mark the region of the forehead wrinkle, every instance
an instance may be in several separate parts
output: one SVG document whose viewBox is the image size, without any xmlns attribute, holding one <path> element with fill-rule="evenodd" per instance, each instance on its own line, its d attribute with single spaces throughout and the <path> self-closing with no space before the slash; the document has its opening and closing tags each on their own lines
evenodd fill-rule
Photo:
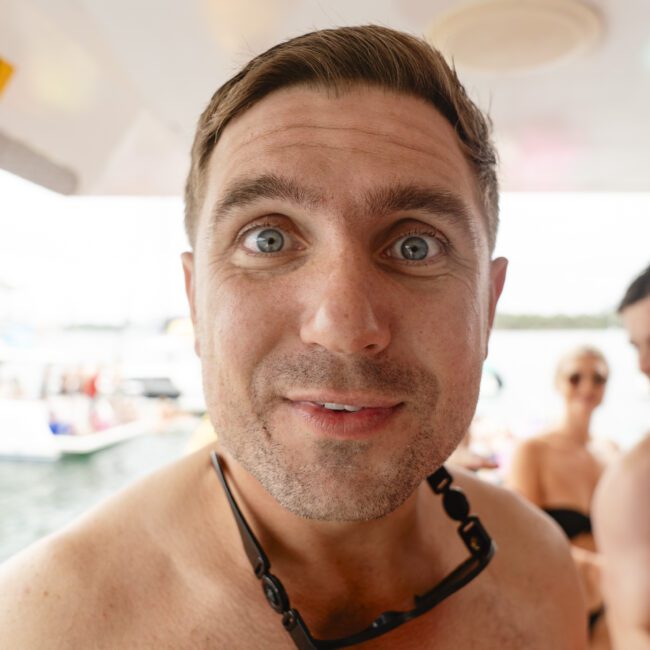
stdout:
<svg viewBox="0 0 650 650">
<path fill-rule="evenodd" d="M 262 133 L 253 134 L 239 145 L 238 149 L 245 147 L 252 142 L 260 142 L 279 133 L 300 129 L 323 131 L 352 132 L 361 136 L 369 136 L 381 138 L 385 142 L 399 148 L 430 156 L 434 156 L 434 150 L 449 151 L 449 145 L 443 142 L 444 138 L 434 137 L 437 132 L 433 129 L 424 130 L 434 141 L 429 144 L 435 149 L 418 146 L 414 144 L 406 144 L 403 139 L 393 138 L 391 132 L 363 128 L 354 126 L 338 126 L 330 125 L 324 126 L 311 123 L 303 124 L 290 124 L 267 130 Z M 331 148 L 337 150 L 347 150 L 371 153 L 372 146 L 367 149 L 351 146 L 347 144 L 339 145 L 328 143 L 311 143 L 301 140 L 284 144 L 272 144 L 273 148 L 288 148 L 296 146 L 318 148 Z M 459 145 L 458 150 L 459 156 L 465 160 Z M 409 131 L 414 130 L 410 126 Z"/>
</svg>

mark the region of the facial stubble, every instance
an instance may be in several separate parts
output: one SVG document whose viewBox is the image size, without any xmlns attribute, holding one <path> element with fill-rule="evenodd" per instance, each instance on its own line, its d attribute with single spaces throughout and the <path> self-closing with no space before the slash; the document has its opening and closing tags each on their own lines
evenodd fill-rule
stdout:
<svg viewBox="0 0 650 650">
<path fill-rule="evenodd" d="M 221 442 L 229 452 L 282 506 L 301 517 L 330 521 L 356 521 L 377 519 L 395 510 L 409 497 L 425 477 L 439 467 L 454 449 L 467 430 L 474 410 L 478 381 L 472 377 L 463 382 L 468 394 L 451 399 L 442 397 L 439 381 L 436 376 L 420 367 L 401 365 L 393 361 L 360 357 L 343 361 L 323 351 L 289 357 L 268 356 L 257 366 L 250 383 L 251 409 L 229 400 L 221 400 L 221 407 L 227 404 L 230 412 L 224 415 L 230 426 L 219 433 Z M 394 430 L 390 457 L 384 457 L 375 453 L 376 440 L 342 440 L 318 438 L 307 432 L 287 435 L 273 424 L 273 415 L 284 400 L 282 396 L 296 387 L 303 389 L 336 388 L 343 391 L 363 390 L 386 396 L 407 396 L 404 406 L 408 413 L 409 430 Z"/>
</svg>

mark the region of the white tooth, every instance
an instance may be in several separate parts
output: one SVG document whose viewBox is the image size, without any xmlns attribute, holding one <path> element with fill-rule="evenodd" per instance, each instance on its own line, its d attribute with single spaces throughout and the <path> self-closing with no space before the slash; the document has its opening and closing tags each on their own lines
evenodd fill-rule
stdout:
<svg viewBox="0 0 650 650">
<path fill-rule="evenodd" d="M 356 412 L 360 411 L 362 407 L 359 407 L 342 404 L 334 403 L 323 403 L 324 407 L 331 410 L 335 410 L 339 411 L 344 410 L 350 412 Z"/>
<path fill-rule="evenodd" d="M 333 410 L 345 410 L 345 405 L 341 404 L 333 403 L 324 403 L 323 406 L 328 409 Z"/>
</svg>

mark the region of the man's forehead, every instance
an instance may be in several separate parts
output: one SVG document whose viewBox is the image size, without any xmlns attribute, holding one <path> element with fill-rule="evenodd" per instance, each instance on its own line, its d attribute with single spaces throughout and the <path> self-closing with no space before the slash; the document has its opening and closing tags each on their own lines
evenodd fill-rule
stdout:
<svg viewBox="0 0 650 650">
<path fill-rule="evenodd" d="M 290 146 L 292 139 L 299 143 L 309 130 L 309 139 L 335 139 L 338 134 L 342 140 L 367 141 L 369 146 L 383 138 L 414 151 L 426 151 L 427 147 L 451 152 L 464 159 L 458 137 L 450 124 L 432 104 L 419 97 L 374 86 L 356 85 L 336 92 L 331 89 L 301 85 L 277 90 L 264 98 L 229 122 L 222 134 L 214 153 L 225 156 L 235 155 L 239 148 L 252 144 L 259 145 L 268 140 L 287 139 Z"/>
<path fill-rule="evenodd" d="M 322 89 L 301 86 L 277 91 L 266 97 L 228 124 L 213 152 L 208 167 L 208 184 L 215 178 L 223 184 L 236 175 L 259 173 L 261 164 L 289 169 L 293 163 L 303 175 L 314 174 L 314 160 L 326 165 L 328 153 L 339 167 L 351 165 L 352 180 L 363 178 L 364 173 L 399 175 L 402 167 L 409 168 L 405 173 L 422 176 L 431 171 L 434 184 L 445 184 L 461 193 L 470 193 L 478 200 L 478 190 L 475 176 L 460 148 L 458 137 L 447 121 L 433 106 L 418 98 L 381 89 L 359 86 L 337 95 Z M 390 162 L 388 169 L 379 165 L 382 160 Z"/>
</svg>

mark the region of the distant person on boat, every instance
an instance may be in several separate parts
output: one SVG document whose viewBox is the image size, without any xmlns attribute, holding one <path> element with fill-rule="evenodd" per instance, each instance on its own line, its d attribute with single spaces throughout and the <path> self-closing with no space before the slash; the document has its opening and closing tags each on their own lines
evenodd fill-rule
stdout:
<svg viewBox="0 0 650 650">
<path fill-rule="evenodd" d="M 606 472 L 598 487 L 594 500 L 594 534 L 603 559 L 603 579 L 602 586 L 607 606 L 607 617 L 614 648 L 618 650 L 647 650 L 650 646 L 650 430 L 638 444 Z M 629 287 L 619 307 L 619 311 L 631 342 L 638 352 L 639 369 L 650 379 L 650 265 Z"/>
<path fill-rule="evenodd" d="M 60 534 L 17 556 L 0 574 L 0 628 L 6 648 L 184 648 L 252 650 L 342 648 L 497 648 L 501 650 L 582 650 L 586 637 L 579 584 L 566 539 L 543 515 L 510 492 L 443 465 L 467 431 L 474 414 L 495 308 L 505 280 L 506 259 L 493 257 L 498 211 L 496 160 L 487 119 L 470 100 L 444 58 L 425 41 L 381 26 L 364 26 L 318 31 L 281 43 L 255 58 L 217 91 L 199 120 L 186 190 L 186 224 L 192 248 L 182 259 L 208 411 L 219 440 L 131 487 Z"/>
<path fill-rule="evenodd" d="M 566 353 L 560 360 L 556 368 L 555 384 L 564 401 L 564 412 L 561 420 L 553 429 L 521 442 L 514 452 L 507 481 L 510 487 L 547 513 L 558 523 L 572 543 L 574 557 L 578 566 L 586 596 L 593 647 L 609 647 L 601 638 L 606 637 L 600 581 L 599 559 L 593 537 L 590 514 L 593 495 L 604 468 L 601 461 L 591 448 L 591 422 L 593 413 L 603 400 L 609 373 L 608 363 L 599 349 L 589 346 L 581 346 Z"/>
</svg>

